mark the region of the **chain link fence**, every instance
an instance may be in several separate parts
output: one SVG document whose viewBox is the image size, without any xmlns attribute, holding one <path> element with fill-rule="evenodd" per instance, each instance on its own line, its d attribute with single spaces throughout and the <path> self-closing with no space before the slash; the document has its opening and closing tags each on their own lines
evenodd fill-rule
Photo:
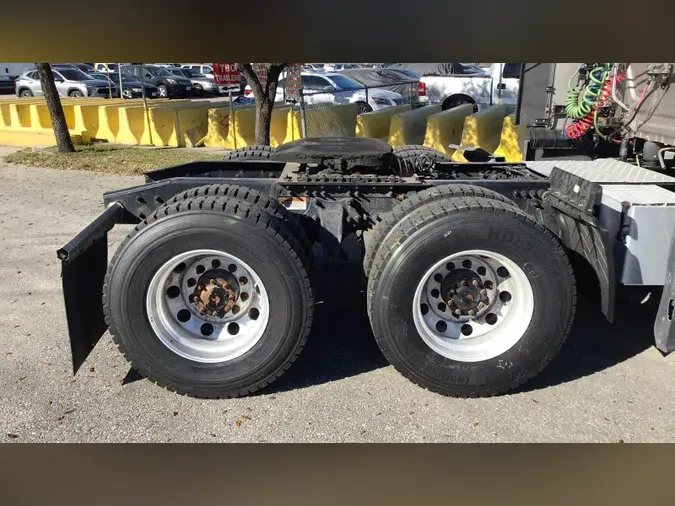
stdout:
<svg viewBox="0 0 675 506">
<path fill-rule="evenodd" d="M 419 80 L 410 80 L 372 86 L 362 85 L 348 89 L 314 89 L 307 87 L 300 94 L 300 99 L 291 106 L 300 110 L 303 135 L 309 137 L 349 137 L 355 135 L 356 117 L 359 114 L 374 112 L 394 107 L 407 106 L 414 108 L 419 107 Z M 342 105 L 352 105 L 349 107 L 335 107 Z"/>
</svg>

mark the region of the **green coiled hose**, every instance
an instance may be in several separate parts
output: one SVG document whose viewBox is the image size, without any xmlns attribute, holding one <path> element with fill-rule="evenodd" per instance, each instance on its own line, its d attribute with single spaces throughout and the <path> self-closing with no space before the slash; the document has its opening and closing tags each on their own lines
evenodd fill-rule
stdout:
<svg viewBox="0 0 675 506">
<path fill-rule="evenodd" d="M 582 90 L 580 86 L 572 87 L 571 81 L 576 77 L 576 73 L 570 80 L 570 86 L 566 94 L 565 107 L 565 111 L 567 116 L 573 119 L 578 120 L 583 118 L 589 114 L 597 103 L 603 85 L 609 74 L 612 64 L 606 63 L 601 66 L 593 68 L 589 73 L 589 83 L 586 87 L 581 101 L 579 99 Z"/>
</svg>

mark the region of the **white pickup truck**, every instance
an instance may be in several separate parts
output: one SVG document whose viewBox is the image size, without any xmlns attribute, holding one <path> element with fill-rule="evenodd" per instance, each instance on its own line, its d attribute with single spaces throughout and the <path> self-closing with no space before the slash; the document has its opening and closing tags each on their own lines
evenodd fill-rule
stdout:
<svg viewBox="0 0 675 506">
<path fill-rule="evenodd" d="M 474 104 L 475 111 L 481 110 L 491 105 L 500 103 L 505 105 L 507 114 L 511 114 L 516 108 L 522 63 L 493 63 L 485 73 L 436 75 L 422 75 L 421 80 L 426 92 L 426 100 L 420 97 L 429 104 L 442 104 L 443 111 L 464 104 Z"/>
</svg>

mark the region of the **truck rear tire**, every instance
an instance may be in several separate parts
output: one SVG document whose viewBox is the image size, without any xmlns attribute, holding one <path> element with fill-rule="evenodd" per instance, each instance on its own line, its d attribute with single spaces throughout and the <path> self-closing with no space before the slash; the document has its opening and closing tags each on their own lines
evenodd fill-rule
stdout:
<svg viewBox="0 0 675 506">
<path fill-rule="evenodd" d="M 223 160 L 272 160 L 275 158 L 276 148 L 270 146 L 254 145 L 249 147 L 238 148 L 226 154 L 223 158 Z"/>
<path fill-rule="evenodd" d="M 276 199 L 265 197 L 257 190 L 235 184 L 213 184 L 190 189 L 176 195 L 167 201 L 164 205 L 171 206 L 186 200 L 205 197 L 221 197 L 231 199 L 236 199 L 242 202 L 257 206 L 269 214 L 283 220 L 294 236 L 301 243 L 304 253 L 303 262 L 312 273 L 314 267 L 313 246 L 306 231 L 294 213 L 286 210 Z"/>
<path fill-rule="evenodd" d="M 450 157 L 436 149 L 421 145 L 405 145 L 394 147 L 392 151 L 394 156 L 394 166 L 396 173 L 403 176 L 427 172 L 435 162 L 442 161 L 451 161 Z"/>
<path fill-rule="evenodd" d="M 380 215 L 380 220 L 375 227 L 372 237 L 367 246 L 363 262 L 365 276 L 369 275 L 373 261 L 380 245 L 389 234 L 396 233 L 397 226 L 402 223 L 402 218 L 429 202 L 456 197 L 475 197 L 486 198 L 515 205 L 512 200 L 499 193 L 479 186 L 459 184 L 448 184 L 413 193 L 401 202 L 391 211 Z"/>
<path fill-rule="evenodd" d="M 428 203 L 402 218 L 397 230 L 386 238 L 377 253 L 368 284 L 368 311 L 375 338 L 386 358 L 408 379 L 434 392 L 459 397 L 470 397 L 496 395 L 516 388 L 538 374 L 555 356 L 566 338 L 573 320 L 576 298 L 574 276 L 566 254 L 556 238 L 543 227 L 513 206 L 506 203 L 484 198 L 450 198 Z"/>
<path fill-rule="evenodd" d="M 222 196 L 202 196 L 162 207 L 138 226 L 119 248 L 110 264 L 104 288 L 103 304 L 109 329 L 116 344 L 135 369 L 159 385 L 182 394 L 208 398 L 234 397 L 251 393 L 269 384 L 283 374 L 297 357 L 305 343 L 311 326 L 314 300 L 303 248 L 285 222 L 267 212 L 261 206 Z"/>
</svg>

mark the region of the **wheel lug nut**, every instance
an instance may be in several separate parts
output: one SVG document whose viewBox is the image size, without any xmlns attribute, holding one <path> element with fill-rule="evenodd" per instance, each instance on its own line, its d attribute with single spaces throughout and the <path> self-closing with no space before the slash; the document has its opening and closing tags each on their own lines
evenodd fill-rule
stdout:
<svg viewBox="0 0 675 506">
<path fill-rule="evenodd" d="M 474 310 L 469 310 L 468 313 L 468 315 L 472 316 L 476 316 L 474 315 L 476 314 Z"/>
<path fill-rule="evenodd" d="M 487 291 L 486 289 L 482 289 L 480 293 L 482 295 L 487 295 Z"/>
<path fill-rule="evenodd" d="M 461 311 L 460 309 L 457 309 L 454 311 L 455 315 L 460 316 L 462 312 Z"/>
<path fill-rule="evenodd" d="M 473 282 L 472 283 L 474 287 L 478 287 L 479 286 L 479 282 L 477 280 L 473 280 Z"/>
</svg>

